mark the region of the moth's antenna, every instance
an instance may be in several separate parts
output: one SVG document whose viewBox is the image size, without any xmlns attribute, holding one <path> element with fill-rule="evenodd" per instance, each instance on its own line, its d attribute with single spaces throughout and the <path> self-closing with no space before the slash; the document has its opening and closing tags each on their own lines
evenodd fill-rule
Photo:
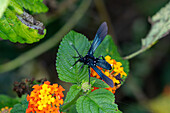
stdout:
<svg viewBox="0 0 170 113">
<path fill-rule="evenodd" d="M 75 46 L 70 42 L 69 44 L 75 49 L 80 58 L 82 57 L 79 53 Z"/>
</svg>

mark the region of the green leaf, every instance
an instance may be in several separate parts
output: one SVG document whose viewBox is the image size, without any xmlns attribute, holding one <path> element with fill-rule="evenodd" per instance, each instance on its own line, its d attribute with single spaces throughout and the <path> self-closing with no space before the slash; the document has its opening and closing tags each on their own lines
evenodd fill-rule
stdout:
<svg viewBox="0 0 170 113">
<path fill-rule="evenodd" d="M 78 99 L 76 104 L 76 108 L 78 112 L 79 113 L 90 113 L 88 112 L 93 113 L 116 113 L 118 109 L 116 104 L 114 103 L 115 99 L 113 93 L 112 93 L 109 91 L 105 89 L 100 89 L 96 90 L 88 94 L 89 95 L 82 96 Z"/>
<path fill-rule="evenodd" d="M 20 5 L 26 9 L 35 13 L 39 13 L 46 12 L 48 11 L 48 7 L 43 4 L 45 3 L 41 3 L 44 1 L 42 0 L 13 0 L 15 1 Z"/>
<path fill-rule="evenodd" d="M 78 58 L 73 58 L 73 56 L 78 56 L 78 55 L 74 49 L 70 44 L 71 43 L 75 46 L 81 55 L 84 56 L 86 55 L 90 46 L 90 43 L 89 43 L 87 38 L 83 35 L 74 31 L 70 31 L 63 39 L 59 47 L 57 55 L 56 67 L 60 80 L 67 82 L 75 83 L 79 83 L 83 80 L 89 81 L 88 80 L 88 73 L 87 66 L 85 66 L 80 70 L 81 65 L 82 67 L 82 63 L 78 63 L 71 69 L 70 69 L 77 59 Z"/>
<path fill-rule="evenodd" d="M 23 14 L 23 12 L 24 12 L 22 7 L 17 3 L 16 4 L 15 0 L 11 0 L 9 5 L 8 8 L 15 13 L 19 14 L 17 15 Z"/>
<path fill-rule="evenodd" d="M 123 113 L 119 110 L 117 110 L 116 113 Z"/>
<path fill-rule="evenodd" d="M 0 95 L 0 109 L 5 107 L 8 106 L 9 108 L 14 106 L 12 105 L 14 105 L 19 102 L 19 99 L 9 97 L 9 96 L 4 95 Z"/>
<path fill-rule="evenodd" d="M 93 87 L 105 88 L 109 88 L 109 87 L 106 83 L 101 80 L 94 77 L 91 77 L 90 79 L 91 81 L 95 81 L 92 86 Z"/>
<path fill-rule="evenodd" d="M 128 60 L 126 60 L 122 59 L 122 58 L 119 53 L 117 49 L 117 47 L 113 41 L 111 36 L 109 35 L 108 34 L 100 45 L 96 50 L 95 54 L 93 54 L 97 57 L 101 55 L 105 56 L 109 55 L 113 60 L 114 58 L 117 62 L 121 62 L 122 63 L 122 67 L 124 67 L 124 70 L 128 76 L 129 68 L 129 64 Z M 122 78 L 125 80 L 126 77 Z"/>
<path fill-rule="evenodd" d="M 25 100 L 22 101 L 21 104 L 18 104 L 14 105 L 14 106 L 11 111 L 10 113 L 26 113 L 26 109 L 28 108 L 28 102 L 25 97 Z"/>
<path fill-rule="evenodd" d="M 166 35 L 170 32 L 170 1 L 168 4 L 157 13 L 156 12 L 156 16 L 155 14 L 150 21 L 152 25 L 152 27 L 149 33 L 144 40 L 143 38 L 142 40 L 142 49 L 149 48 L 154 44 L 160 39 Z"/>
<path fill-rule="evenodd" d="M 7 8 L 3 16 L 0 20 L 0 37 L 5 40 L 7 40 L 7 39 L 13 42 L 26 43 L 30 43 L 28 44 L 35 42 L 36 42 L 43 38 L 46 33 L 46 29 L 43 30 L 44 33 L 43 34 L 39 33 L 40 32 L 36 29 L 33 29 L 29 27 L 20 21 L 18 17 L 17 17 L 15 12 L 13 11 L 20 12 L 21 14 L 21 9 L 20 11 L 18 6 L 18 8 L 14 8 L 10 7 L 8 8 Z"/>
<path fill-rule="evenodd" d="M 76 110 L 76 105 L 74 105 L 70 107 L 68 112 L 66 113 L 78 113 Z"/>
<path fill-rule="evenodd" d="M 82 89 L 78 88 L 78 85 L 73 85 L 69 88 L 71 89 L 67 92 L 66 100 L 65 98 L 64 103 L 65 104 L 72 101 L 75 97 L 76 99 L 76 97 L 79 93 L 81 90 Z"/>
<path fill-rule="evenodd" d="M 8 5 L 10 1 L 11 0 L 0 0 L 0 18 L 1 18 L 4 12 Z"/>
</svg>

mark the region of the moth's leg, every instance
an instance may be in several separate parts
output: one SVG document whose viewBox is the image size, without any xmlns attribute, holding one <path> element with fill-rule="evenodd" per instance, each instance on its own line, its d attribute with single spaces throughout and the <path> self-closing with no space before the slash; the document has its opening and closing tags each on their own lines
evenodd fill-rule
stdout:
<svg viewBox="0 0 170 113">
<path fill-rule="evenodd" d="M 89 78 L 89 86 L 90 84 L 90 66 L 88 66 Z"/>
<path fill-rule="evenodd" d="M 81 57 L 82 57 L 76 48 L 71 42 L 70 44 L 76 51 L 80 58 Z"/>
<path fill-rule="evenodd" d="M 101 54 L 98 58 L 102 57 L 103 60 L 105 60 L 105 59 Z"/>
<path fill-rule="evenodd" d="M 80 68 L 79 73 L 81 71 L 84 65 L 84 63 Z"/>
<path fill-rule="evenodd" d="M 79 60 L 77 60 L 72 66 L 72 67 L 69 68 L 72 69 L 75 64 L 79 62 Z"/>
<path fill-rule="evenodd" d="M 78 56 L 73 56 L 73 58 L 81 58 Z"/>
</svg>

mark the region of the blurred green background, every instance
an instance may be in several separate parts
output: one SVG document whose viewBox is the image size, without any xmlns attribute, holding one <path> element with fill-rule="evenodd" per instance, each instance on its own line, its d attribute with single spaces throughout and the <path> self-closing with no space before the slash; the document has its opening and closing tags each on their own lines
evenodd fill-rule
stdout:
<svg viewBox="0 0 170 113">
<path fill-rule="evenodd" d="M 147 51 L 130 60 L 130 72 L 127 79 L 123 86 L 118 89 L 116 93 L 116 102 L 118 105 L 120 110 L 126 113 L 170 113 L 170 45 L 170 34 L 162 39 L 155 45 Z M 148 21 L 148 17 L 152 16 L 164 6 L 169 0 L 93 0 L 91 3 L 89 8 L 81 20 L 74 26 L 74 30 L 83 34 L 89 38 L 89 40 L 92 40 L 100 24 L 105 20 L 108 24 L 109 30 L 109 34 L 112 36 L 118 47 L 121 55 L 125 56 L 140 49 L 141 43 L 141 39 L 145 37 L 149 31 L 151 27 Z M 33 48 L 49 39 L 52 36 L 66 23 L 72 15 L 77 9 L 81 2 L 80 0 L 44 0 L 44 3 L 49 7 L 49 11 L 46 14 L 34 15 L 35 18 L 41 21 L 45 24 L 47 31 L 46 37 L 39 42 L 30 45 L 26 44 L 12 43 L 8 41 L 0 40 L 0 65 L 13 59 L 32 48 Z M 57 43 L 56 46 L 48 51 L 39 56 L 31 61 L 28 62 L 15 70 L 3 73 L 0 73 L 0 94 L 5 94 L 14 97 L 17 95 L 12 91 L 14 81 L 20 81 L 25 78 L 30 78 L 34 77 L 38 79 L 45 77 L 52 82 L 56 82 L 62 85 L 66 90 L 65 94 L 68 91 L 70 84 L 61 81 L 57 78 L 57 74 L 55 65 L 56 61 L 56 55 L 58 48 Z"/>
</svg>

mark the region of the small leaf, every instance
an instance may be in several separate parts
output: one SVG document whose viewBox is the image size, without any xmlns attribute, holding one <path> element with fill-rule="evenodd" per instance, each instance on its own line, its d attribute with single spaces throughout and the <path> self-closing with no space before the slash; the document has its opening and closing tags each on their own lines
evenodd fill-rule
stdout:
<svg viewBox="0 0 170 113">
<path fill-rule="evenodd" d="M 45 3 L 41 2 L 44 0 L 15 0 L 16 2 L 26 9 L 35 13 L 39 13 L 46 12 L 48 11 L 48 7 L 43 4 Z"/>
<path fill-rule="evenodd" d="M 101 80 L 94 77 L 91 77 L 90 79 L 91 81 L 95 81 L 92 86 L 93 87 L 105 88 L 109 88 L 109 87 L 106 83 Z"/>
<path fill-rule="evenodd" d="M 90 44 L 85 36 L 81 34 L 74 31 L 70 31 L 63 39 L 59 47 L 57 55 L 56 68 L 59 75 L 60 80 L 67 82 L 75 83 L 79 83 L 83 80 L 88 80 L 88 73 L 87 66 L 84 66 L 80 71 L 80 68 L 83 64 L 79 62 L 71 69 L 72 65 L 79 59 L 77 58 L 73 58 L 73 56 L 78 56 L 78 55 L 74 49 L 70 44 L 71 43 L 75 46 L 81 55 L 84 56 L 86 55 L 90 46 Z"/>
<path fill-rule="evenodd" d="M 101 44 L 97 49 L 94 55 L 97 57 L 101 55 L 105 56 L 108 55 L 113 59 L 114 59 L 118 62 L 121 62 L 123 67 L 124 67 L 124 70 L 128 76 L 129 68 L 129 64 L 128 60 L 123 60 L 119 53 L 117 49 L 117 47 L 114 43 L 110 35 L 107 35 Z M 126 77 L 122 78 L 125 80 Z"/>
<path fill-rule="evenodd" d="M 0 18 L 1 18 L 4 12 L 8 6 L 8 5 L 10 1 L 11 0 L 0 0 Z"/>
<path fill-rule="evenodd" d="M 118 109 L 116 104 L 113 102 L 115 101 L 114 96 L 111 92 L 105 89 L 99 89 L 97 90 L 96 90 L 88 94 L 89 95 L 82 96 L 78 99 L 76 104 L 76 108 L 78 112 L 79 113 L 90 113 L 88 112 L 93 113 L 116 113 Z"/>
<path fill-rule="evenodd" d="M 66 98 L 64 102 L 65 104 L 72 101 L 75 97 L 76 99 L 76 97 L 79 93 L 81 90 L 82 89 L 78 88 L 78 85 L 73 85 L 69 88 L 71 89 L 67 92 L 67 94 Z"/>
<path fill-rule="evenodd" d="M 18 104 L 14 105 L 14 106 L 11 111 L 10 113 L 26 113 L 26 109 L 28 108 L 28 101 L 26 99 L 22 101 L 21 104 Z"/>
</svg>

